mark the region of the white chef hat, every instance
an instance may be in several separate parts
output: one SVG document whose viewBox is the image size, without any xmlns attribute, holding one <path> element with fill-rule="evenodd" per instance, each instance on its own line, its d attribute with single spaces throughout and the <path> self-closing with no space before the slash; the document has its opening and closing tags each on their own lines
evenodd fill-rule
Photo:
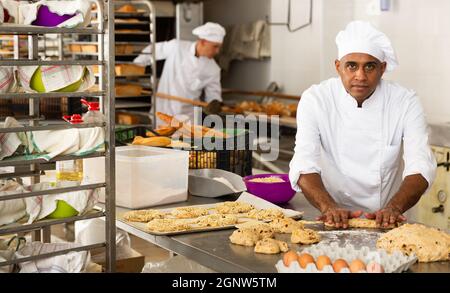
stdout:
<svg viewBox="0 0 450 293">
<path fill-rule="evenodd" d="M 216 23 L 209 22 L 207 23 L 194 29 L 192 33 L 202 39 L 212 42 L 218 43 L 222 43 L 226 33 L 225 29 L 220 25 Z"/>
<path fill-rule="evenodd" d="M 389 39 L 386 35 L 373 27 L 369 22 L 359 21 L 354 21 L 349 23 L 344 31 L 339 32 L 336 38 L 336 42 L 338 49 L 338 60 L 350 53 L 366 53 L 376 58 L 382 62 L 387 62 L 387 71 L 393 71 L 398 65 L 398 63 L 395 52 Z"/>
</svg>

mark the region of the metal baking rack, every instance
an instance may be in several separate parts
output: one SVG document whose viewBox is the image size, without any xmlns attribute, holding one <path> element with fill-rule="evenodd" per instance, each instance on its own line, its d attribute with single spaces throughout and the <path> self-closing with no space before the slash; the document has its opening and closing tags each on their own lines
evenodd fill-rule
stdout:
<svg viewBox="0 0 450 293">
<path fill-rule="evenodd" d="M 122 64 L 131 63 L 141 52 L 147 45 L 152 45 L 151 52 L 155 52 L 156 32 L 156 14 L 155 9 L 151 1 L 141 0 L 133 0 L 131 1 L 113 1 L 116 12 L 114 22 L 116 30 L 115 32 L 116 40 L 115 45 L 129 45 L 133 46 L 133 51 L 128 53 L 116 53 L 115 58 L 116 64 Z M 143 86 L 143 90 L 140 95 L 126 95 L 116 96 L 115 109 L 123 111 L 135 111 L 147 113 L 152 109 L 153 118 L 155 114 L 155 98 L 154 94 L 157 86 L 156 67 L 156 59 L 153 53 L 148 53 L 151 57 L 151 64 L 145 74 L 141 75 L 121 76 L 116 76 L 117 83 L 122 84 L 138 84 Z M 117 10 L 124 5 L 131 5 L 138 9 L 136 12 L 118 12 Z M 89 56 L 97 56 L 98 52 L 72 52 L 73 57 Z M 89 45 L 96 44 L 88 40 L 72 40 L 69 45 Z M 97 23 L 97 20 L 91 23 Z M 92 15 L 95 15 L 95 10 Z"/>
<path fill-rule="evenodd" d="M 114 129 L 115 125 L 114 88 L 114 39 L 114 4 L 109 0 L 90 0 L 97 5 L 98 13 L 98 23 L 97 28 L 92 27 L 82 28 L 66 28 L 29 26 L 10 24 L 0 24 L 0 35 L 13 35 L 16 41 L 20 35 L 26 35 L 28 39 L 28 59 L 19 58 L 19 42 L 15 42 L 14 59 L 6 60 L 0 60 L 0 66 L 65 65 L 98 65 L 101 73 L 98 80 L 99 91 L 93 92 L 53 93 L 10 93 L 0 94 L 0 99 L 10 99 L 16 97 L 27 98 L 29 102 L 29 117 L 21 128 L 1 128 L 0 133 L 7 133 L 78 128 L 104 127 L 105 131 L 105 151 L 82 156 L 65 155 L 56 157 L 49 161 L 53 162 L 98 157 L 105 157 L 105 182 L 74 187 L 60 188 L 35 192 L 12 194 L 0 197 L 0 201 L 25 198 L 97 188 L 105 188 L 106 198 L 105 208 L 101 210 L 95 210 L 83 215 L 69 218 L 53 220 L 42 220 L 29 224 L 16 223 L 0 227 L 0 235 L 21 234 L 32 231 L 34 241 L 50 242 L 51 226 L 66 223 L 71 223 L 82 220 L 105 217 L 105 242 L 92 245 L 77 247 L 29 257 L 0 262 L 0 267 L 30 261 L 42 259 L 58 255 L 62 255 L 72 251 L 85 251 L 103 247 L 106 251 L 105 271 L 110 272 L 115 272 L 116 245 L 115 226 L 115 152 Z M 74 125 L 67 123 L 47 123 L 40 118 L 39 107 L 41 100 L 62 96 L 70 98 L 81 97 L 99 97 L 101 104 L 101 108 L 106 118 L 107 123 L 101 123 Z M 39 56 L 38 38 L 46 34 L 57 34 L 61 36 L 68 34 L 81 34 L 96 35 L 99 52 L 97 60 L 61 60 L 65 57 L 60 54 L 60 60 L 41 60 Z M 0 178 L 18 178 L 31 177 L 31 184 L 40 183 L 40 176 L 41 164 L 49 162 L 42 159 L 29 159 L 25 157 L 14 157 L 0 161 L 0 167 L 14 167 L 14 172 L 2 174 Z M 26 171 L 18 171 L 18 168 L 27 166 Z"/>
</svg>

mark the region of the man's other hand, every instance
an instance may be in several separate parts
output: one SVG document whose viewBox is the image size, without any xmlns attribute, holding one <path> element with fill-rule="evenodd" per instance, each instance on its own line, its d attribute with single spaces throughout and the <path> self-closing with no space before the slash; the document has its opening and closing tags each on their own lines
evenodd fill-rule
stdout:
<svg viewBox="0 0 450 293">
<path fill-rule="evenodd" d="M 352 218 L 358 218 L 364 213 L 361 211 L 355 211 L 353 212 L 342 208 L 336 207 L 328 207 L 322 212 L 322 216 L 318 218 L 320 219 L 319 220 L 325 221 L 324 222 L 337 228 L 342 228 L 347 229 L 348 227 L 348 220 Z"/>
<path fill-rule="evenodd" d="M 214 100 L 209 103 L 208 104 L 205 109 L 205 114 L 210 115 L 219 114 L 221 111 L 223 104 L 221 101 L 217 100 Z"/>
<path fill-rule="evenodd" d="M 406 217 L 402 215 L 402 212 L 398 209 L 394 207 L 385 207 L 385 208 L 378 211 L 374 213 L 366 213 L 365 216 L 368 219 L 375 219 L 378 227 L 387 227 L 391 225 L 393 225 L 399 222 L 403 222 L 406 221 Z"/>
</svg>

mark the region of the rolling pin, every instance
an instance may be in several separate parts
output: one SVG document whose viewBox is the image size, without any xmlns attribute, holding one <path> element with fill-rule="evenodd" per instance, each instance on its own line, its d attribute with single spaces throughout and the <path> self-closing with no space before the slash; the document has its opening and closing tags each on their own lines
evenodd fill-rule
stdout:
<svg viewBox="0 0 450 293">
<path fill-rule="evenodd" d="M 172 100 L 180 102 L 202 107 L 206 108 L 208 105 L 208 103 L 200 101 L 198 101 L 182 97 L 174 96 L 163 93 L 158 92 L 157 94 L 156 92 L 156 97 L 164 99 Z"/>
</svg>

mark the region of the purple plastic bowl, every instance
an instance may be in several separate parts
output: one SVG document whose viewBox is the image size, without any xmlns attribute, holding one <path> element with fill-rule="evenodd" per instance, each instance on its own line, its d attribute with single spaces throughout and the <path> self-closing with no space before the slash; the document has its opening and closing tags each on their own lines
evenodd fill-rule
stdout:
<svg viewBox="0 0 450 293">
<path fill-rule="evenodd" d="M 43 5 L 41 6 L 40 6 L 38 11 L 36 20 L 31 23 L 34 25 L 48 27 L 54 27 L 75 16 L 75 14 L 69 14 L 59 15 L 50 11 L 48 7 L 44 5 Z"/>
<path fill-rule="evenodd" d="M 296 193 L 291 187 L 288 174 L 263 174 L 261 175 L 256 175 L 244 177 L 244 182 L 247 188 L 247 191 L 254 195 L 266 200 L 272 203 L 278 204 L 287 203 L 293 198 Z M 250 180 L 257 178 L 266 178 L 268 177 L 278 177 L 284 180 L 284 182 L 276 183 L 270 183 L 250 182 Z"/>
</svg>

